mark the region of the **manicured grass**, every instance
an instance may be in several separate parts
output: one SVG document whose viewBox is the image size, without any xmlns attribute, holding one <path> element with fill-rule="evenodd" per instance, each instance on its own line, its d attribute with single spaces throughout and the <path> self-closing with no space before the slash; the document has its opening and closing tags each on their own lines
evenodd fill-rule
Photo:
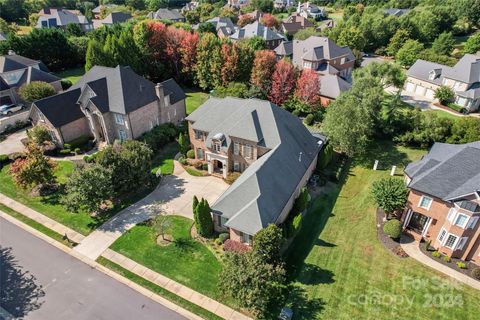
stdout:
<svg viewBox="0 0 480 320">
<path fill-rule="evenodd" d="M 169 174 L 167 175 L 172 174 L 174 169 L 174 165 L 173 160 L 175 156 L 179 151 L 179 146 L 177 142 L 173 142 L 165 146 L 154 158 L 152 162 L 153 163 L 153 167 L 151 171 L 154 175 L 160 168 L 163 175 Z"/>
<path fill-rule="evenodd" d="M 452 114 L 442 110 L 429 110 L 424 112 L 428 112 L 436 114 L 439 117 L 443 118 L 447 118 L 455 121 L 461 118 L 461 116 L 456 116 Z"/>
<path fill-rule="evenodd" d="M 60 234 L 31 219 L 4 205 L 0 203 L 0 210 L 22 222 L 37 230 L 42 233 L 59 242 L 67 246 L 72 247 L 72 243 L 68 241 L 63 239 L 63 235 Z"/>
<path fill-rule="evenodd" d="M 186 105 L 187 115 L 192 113 L 194 111 L 209 98 L 209 94 L 198 90 L 199 89 L 185 89 L 186 97 Z"/>
<path fill-rule="evenodd" d="M 30 191 L 19 188 L 14 182 L 11 176 L 8 174 L 9 166 L 4 166 L 0 172 L 0 192 L 13 199 L 27 206 L 76 231 L 86 236 L 97 227 L 102 224 L 117 212 L 139 200 L 148 194 L 152 190 L 146 190 L 123 198 L 121 203 L 116 205 L 107 212 L 95 217 L 86 212 L 73 213 L 66 210 L 60 203 L 61 191 L 55 193 L 51 195 L 42 197 L 35 197 L 30 194 Z M 74 164 L 69 161 L 56 161 L 55 174 L 59 182 L 63 183 L 67 180 L 67 175 L 72 172 L 74 168 Z"/>
<path fill-rule="evenodd" d="M 141 286 L 159 295 L 191 312 L 200 316 L 205 319 L 210 320 L 219 320 L 224 319 L 192 303 L 161 287 L 129 271 L 109 260 L 102 257 L 97 258 L 97 262 L 123 276 Z"/>
<path fill-rule="evenodd" d="M 191 238 L 190 231 L 193 221 L 187 218 L 179 216 L 170 216 L 170 225 L 168 234 L 172 235 L 173 239 L 172 243 L 167 246 L 161 246 L 156 243 L 157 234 L 153 227 L 146 224 L 138 225 L 128 231 L 124 235 L 114 242 L 110 248 L 128 257 L 149 268 L 181 283 L 199 292 L 216 299 L 221 298 L 217 287 L 218 277 L 221 270 L 221 264 L 207 247 Z"/>
<path fill-rule="evenodd" d="M 370 195 L 370 187 L 373 181 L 388 176 L 390 167 L 395 164 L 401 168 L 410 161 L 419 159 L 426 151 L 395 147 L 389 143 L 381 143 L 365 157 L 353 164 L 345 180 L 333 187 L 325 194 L 314 200 L 304 221 L 302 230 L 289 250 L 288 264 L 294 284 L 290 294 L 289 303 L 295 308 L 295 319 L 476 319 L 480 311 L 479 292 L 454 281 L 410 258 L 404 259 L 394 256 L 377 240 L 375 221 L 375 208 Z M 381 170 L 375 171 L 371 170 L 374 159 L 380 159 Z"/>
<path fill-rule="evenodd" d="M 75 68 L 69 69 L 55 73 L 55 75 L 63 79 L 65 79 L 70 80 L 74 85 L 85 73 L 85 69 L 82 67 L 77 67 L 79 68 Z"/>
<path fill-rule="evenodd" d="M 199 176 L 197 177 L 205 176 L 205 172 L 203 171 L 201 171 L 191 167 L 185 167 L 186 172 L 193 176 Z"/>
</svg>

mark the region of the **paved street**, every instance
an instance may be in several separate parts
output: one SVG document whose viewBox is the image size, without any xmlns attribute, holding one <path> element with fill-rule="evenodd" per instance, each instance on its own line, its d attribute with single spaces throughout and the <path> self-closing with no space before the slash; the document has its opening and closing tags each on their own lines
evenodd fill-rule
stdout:
<svg viewBox="0 0 480 320">
<path fill-rule="evenodd" d="M 5 310 L 25 319 L 72 319 L 184 319 L 185 318 L 133 290 L 100 272 L 94 269 L 23 230 L 0 218 L 0 284 L 2 288 L 0 319 L 6 316 Z"/>
</svg>

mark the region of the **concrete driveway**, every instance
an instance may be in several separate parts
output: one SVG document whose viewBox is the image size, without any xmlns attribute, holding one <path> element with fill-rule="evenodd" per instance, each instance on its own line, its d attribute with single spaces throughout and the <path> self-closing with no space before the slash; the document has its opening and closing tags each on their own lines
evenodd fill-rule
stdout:
<svg viewBox="0 0 480 320">
<path fill-rule="evenodd" d="M 25 150 L 24 146 L 21 142 L 21 140 L 27 137 L 26 132 L 26 130 L 22 130 L 11 134 L 7 136 L 6 140 L 0 142 L 0 154 L 10 154 L 16 152 L 21 152 Z"/>
<path fill-rule="evenodd" d="M 154 191 L 144 198 L 136 203 L 120 212 L 89 235 L 73 250 L 75 250 L 94 260 L 98 258 L 110 245 L 124 233 L 137 224 L 147 220 L 155 216 L 156 212 L 151 205 L 158 201 L 163 202 L 165 211 L 170 214 L 179 215 L 193 219 L 192 207 L 193 197 L 195 194 L 200 200 L 203 196 L 212 205 L 229 186 L 221 179 L 213 176 L 197 177 L 189 175 L 178 162 L 174 160 L 174 174 L 163 177 L 161 183 Z"/>
</svg>

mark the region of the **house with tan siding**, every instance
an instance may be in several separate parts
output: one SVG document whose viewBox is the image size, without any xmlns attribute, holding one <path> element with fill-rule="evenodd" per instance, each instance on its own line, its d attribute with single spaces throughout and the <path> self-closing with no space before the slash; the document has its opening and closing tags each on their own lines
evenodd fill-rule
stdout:
<svg viewBox="0 0 480 320">
<path fill-rule="evenodd" d="M 402 217 L 404 230 L 418 240 L 430 240 L 433 247 L 443 254 L 480 265 L 480 193 L 480 141 L 459 145 L 440 143 L 435 143 L 428 154 L 418 161 L 409 164 L 405 170 L 407 186 L 410 190 L 407 203 L 407 207 Z"/>
<path fill-rule="evenodd" d="M 180 124 L 186 116 L 185 101 L 185 95 L 183 91 L 173 79 L 156 84 L 138 75 L 128 67 L 118 66 L 114 68 L 95 66 L 74 85 L 63 93 L 34 102 L 30 114 L 33 124 L 46 126 L 50 132 L 53 140 L 60 147 L 72 140 L 85 136 L 93 137 L 96 144 L 106 143 L 111 144 L 116 140 L 136 139 L 155 126 L 166 122 Z"/>
<path fill-rule="evenodd" d="M 301 189 L 305 186 L 316 166 L 318 153 L 322 148 L 324 140 L 311 134 L 297 117 L 268 101 L 253 99 L 243 99 L 228 97 L 221 99 L 212 97 L 187 117 L 190 140 L 197 160 L 207 163 L 209 173 L 224 178 L 231 172 L 242 173 L 239 177 L 220 197 L 212 206 L 215 230 L 221 232 L 229 232 L 232 240 L 250 244 L 255 234 L 269 224 L 279 224 L 285 221 Z"/>
</svg>

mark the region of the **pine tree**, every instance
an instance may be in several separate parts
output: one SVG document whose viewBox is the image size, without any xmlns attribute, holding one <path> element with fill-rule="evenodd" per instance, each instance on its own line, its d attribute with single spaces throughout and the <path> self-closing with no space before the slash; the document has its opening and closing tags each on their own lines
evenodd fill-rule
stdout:
<svg viewBox="0 0 480 320">
<path fill-rule="evenodd" d="M 195 216 L 195 212 L 197 205 L 198 207 L 199 201 L 196 195 L 195 194 L 193 198 L 192 209 Z"/>
<path fill-rule="evenodd" d="M 196 208 L 196 218 L 195 222 L 197 231 L 200 235 L 204 237 L 210 237 L 213 233 L 213 222 L 211 214 L 211 209 L 207 201 L 203 197 L 202 199 Z"/>
</svg>

